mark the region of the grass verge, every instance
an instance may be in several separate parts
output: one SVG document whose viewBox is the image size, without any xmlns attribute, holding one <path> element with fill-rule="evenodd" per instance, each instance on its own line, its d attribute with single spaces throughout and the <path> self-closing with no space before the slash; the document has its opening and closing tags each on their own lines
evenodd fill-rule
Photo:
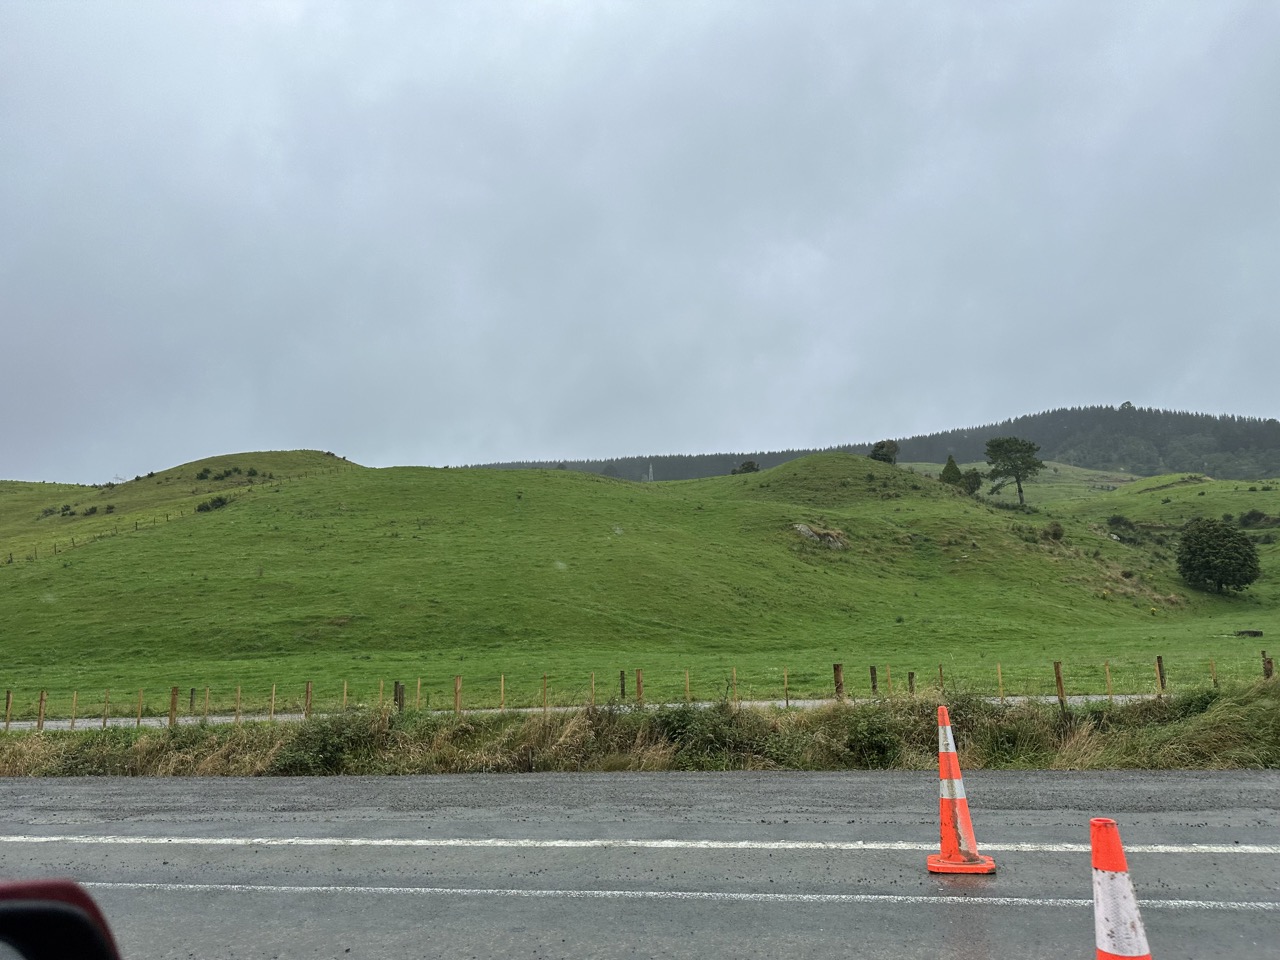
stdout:
<svg viewBox="0 0 1280 960">
<path fill-rule="evenodd" d="M 16 733 L 0 736 L 0 776 L 146 775 L 353 775 L 549 771 L 930 769 L 936 762 L 936 704 L 923 699 L 889 699 L 875 704 L 837 704 L 813 710 L 736 709 L 726 701 L 707 707 L 683 705 L 654 708 L 605 707 L 550 714 L 507 713 L 450 715 L 361 710 L 294 724 L 256 723 L 233 726 L 192 726 L 163 731 L 118 730 L 69 733 Z M 1057 707 L 1029 703 L 1007 706 L 974 697 L 951 698 L 949 705 L 962 765 L 970 769 L 1211 769 L 1280 767 L 1280 682 L 1267 681 L 1244 687 L 1060 712 Z"/>
</svg>

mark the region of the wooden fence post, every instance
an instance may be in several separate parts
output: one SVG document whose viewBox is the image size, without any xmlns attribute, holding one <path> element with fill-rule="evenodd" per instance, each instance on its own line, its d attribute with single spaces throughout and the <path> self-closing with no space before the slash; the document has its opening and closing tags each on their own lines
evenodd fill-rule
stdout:
<svg viewBox="0 0 1280 960">
<path fill-rule="evenodd" d="M 783 674 L 784 684 L 784 706 L 789 708 L 789 685 L 788 668 L 784 666 Z"/>
<path fill-rule="evenodd" d="M 415 702 L 415 711 L 421 711 L 421 696 L 422 680 L 420 676 L 417 679 Z"/>
<path fill-rule="evenodd" d="M 237 725 L 241 722 L 241 686 L 237 685 L 236 689 L 235 710 L 234 720 Z"/>
<path fill-rule="evenodd" d="M 194 715 L 195 704 L 196 688 L 190 688 L 189 707 L 189 716 Z"/>
<path fill-rule="evenodd" d="M 207 723 L 210 703 L 210 688 L 206 685 L 204 700 L 202 718 L 202 723 Z"/>
<path fill-rule="evenodd" d="M 378 696 L 378 705 L 380 709 L 384 701 L 384 680 L 380 679 L 379 681 Z"/>
<path fill-rule="evenodd" d="M 74 731 L 75 727 L 78 701 L 78 691 L 73 691 L 73 696 L 69 729 Z"/>
<path fill-rule="evenodd" d="M 996 665 L 999 700 L 1001 704 L 1005 704 L 1005 699 L 1002 675 L 1002 668 L 999 661 Z"/>
<path fill-rule="evenodd" d="M 138 698 L 135 728 L 140 728 L 143 708 L 143 689 L 140 688 Z"/>
<path fill-rule="evenodd" d="M 873 696 L 878 695 L 877 667 L 874 664 L 869 667 L 871 690 Z"/>
<path fill-rule="evenodd" d="M 1054 668 L 1056 691 L 1061 710 L 1064 715 L 1067 713 L 1067 703 L 1062 675 L 1061 665 L 1061 661 L 1054 661 L 1053 666 Z"/>
<path fill-rule="evenodd" d="M 590 677 L 590 706 L 595 706 L 595 672 L 592 670 Z"/>
<path fill-rule="evenodd" d="M 1112 682 L 1109 664 L 1109 659 L 1104 661 L 1104 667 L 1107 697 L 1109 702 L 1113 702 L 1113 693 Z"/>
<path fill-rule="evenodd" d="M 46 708 L 46 691 L 41 690 L 39 694 L 38 707 L 37 732 L 42 732 L 44 727 L 45 714 Z"/>
<path fill-rule="evenodd" d="M 343 684 L 343 688 L 341 709 L 344 714 L 347 708 L 348 696 L 348 681 L 344 679 Z"/>
<path fill-rule="evenodd" d="M 1216 670 L 1214 660 L 1211 658 L 1209 662 L 1209 669 L 1213 688 L 1219 688 L 1219 683 L 1216 674 Z"/>
<path fill-rule="evenodd" d="M 732 695 L 734 704 L 737 705 L 739 701 L 736 670 L 736 666 L 731 668 L 731 673 Z"/>
<path fill-rule="evenodd" d="M 939 663 L 938 670 L 938 686 L 940 695 L 945 693 L 945 685 L 943 669 L 943 665 Z"/>
<path fill-rule="evenodd" d="M 1166 687 L 1166 681 L 1162 654 L 1156 657 L 1156 670 L 1159 694 L 1164 694 Z"/>
<path fill-rule="evenodd" d="M 1273 665 L 1272 658 L 1267 657 L 1265 651 L 1262 651 L 1262 659 L 1263 675 L 1264 679 L 1270 679 L 1273 675 Z"/>
<path fill-rule="evenodd" d="M 462 706 L 462 675 L 455 675 L 454 682 L 454 706 L 455 714 L 460 714 Z"/>
<path fill-rule="evenodd" d="M 886 678 L 887 692 L 891 697 L 893 692 L 891 670 L 891 665 L 886 664 Z"/>
<path fill-rule="evenodd" d="M 915 671 L 908 671 L 908 695 L 914 697 L 915 691 Z"/>
<path fill-rule="evenodd" d="M 837 663 L 833 665 L 833 673 L 835 688 L 835 696 L 838 701 L 842 701 L 844 698 L 843 664 Z"/>
<path fill-rule="evenodd" d="M 636 697 L 637 703 L 643 703 L 644 699 L 643 686 L 643 674 L 642 669 L 638 668 L 636 670 Z"/>
<path fill-rule="evenodd" d="M 6 733 L 9 732 L 11 720 L 13 696 L 12 690 L 6 690 L 5 715 L 5 725 L 4 729 Z"/>
<path fill-rule="evenodd" d="M 505 674 L 500 674 L 500 699 L 499 710 L 505 710 Z"/>
<path fill-rule="evenodd" d="M 394 694 L 395 704 L 398 712 L 403 713 L 405 709 L 406 693 L 406 688 L 404 684 L 395 680 Z"/>
<path fill-rule="evenodd" d="M 104 705 L 102 721 L 102 729 L 104 730 L 108 727 L 109 704 L 110 703 L 109 696 L 109 687 L 104 692 Z"/>
<path fill-rule="evenodd" d="M 690 672 L 688 668 L 685 669 L 685 700 L 687 704 L 691 699 L 690 690 Z"/>
<path fill-rule="evenodd" d="M 274 721 L 276 698 L 276 684 L 272 683 L 269 711 L 269 721 Z"/>
<path fill-rule="evenodd" d="M 313 685 L 313 681 L 306 681 L 304 699 L 304 719 L 309 719 L 312 711 Z"/>
<path fill-rule="evenodd" d="M 542 705 L 544 716 L 547 714 L 549 706 L 548 699 L 548 695 L 547 674 L 542 674 Z"/>
<path fill-rule="evenodd" d="M 171 695 L 169 711 L 168 726 L 171 729 L 175 728 L 177 716 L 179 689 L 176 685 L 171 688 Z"/>
<path fill-rule="evenodd" d="M 620 700 L 625 701 L 627 696 L 626 689 L 626 674 L 625 670 L 620 670 Z"/>
</svg>

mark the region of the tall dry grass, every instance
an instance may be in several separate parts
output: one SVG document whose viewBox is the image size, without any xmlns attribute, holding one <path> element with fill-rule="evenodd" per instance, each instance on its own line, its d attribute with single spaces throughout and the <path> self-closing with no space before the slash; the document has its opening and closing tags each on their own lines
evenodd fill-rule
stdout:
<svg viewBox="0 0 1280 960">
<path fill-rule="evenodd" d="M 457 715 L 358 711 L 295 723 L 193 726 L 173 730 L 16 733 L 0 736 L 0 775 L 241 776 L 562 771 L 785 769 L 795 770 L 929 769 L 936 763 L 936 701 L 893 696 L 877 703 L 833 704 L 812 710 L 740 709 L 725 701 L 710 706 L 608 707 L 547 714 L 495 713 Z M 1280 766 L 1280 682 L 1266 681 L 1247 687 L 1062 712 L 1055 706 L 1025 703 L 1005 706 L 975 697 L 952 697 L 949 707 L 962 764 L 970 769 L 1273 768 Z"/>
</svg>

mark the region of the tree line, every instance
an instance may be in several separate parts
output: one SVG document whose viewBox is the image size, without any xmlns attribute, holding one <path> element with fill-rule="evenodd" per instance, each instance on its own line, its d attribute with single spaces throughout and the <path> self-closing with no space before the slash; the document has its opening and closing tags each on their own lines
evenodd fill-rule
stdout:
<svg viewBox="0 0 1280 960">
<path fill-rule="evenodd" d="M 894 444 L 896 461 L 942 463 L 950 458 L 961 463 L 984 460 L 990 437 L 1021 437 L 1037 444 L 1044 459 L 1099 470 L 1114 470 L 1146 476 L 1178 472 L 1200 473 L 1223 479 L 1245 479 L 1280 476 L 1280 420 L 1205 414 L 1137 407 L 1127 402 L 1118 407 L 1102 406 L 1064 408 L 980 426 L 887 441 Z M 503 469 L 570 469 L 630 480 L 675 480 L 728 475 L 748 460 L 763 470 L 813 453 L 839 451 L 874 457 L 877 444 L 869 442 L 810 449 L 702 454 L 659 454 L 606 459 L 510 462 L 475 465 Z"/>
</svg>

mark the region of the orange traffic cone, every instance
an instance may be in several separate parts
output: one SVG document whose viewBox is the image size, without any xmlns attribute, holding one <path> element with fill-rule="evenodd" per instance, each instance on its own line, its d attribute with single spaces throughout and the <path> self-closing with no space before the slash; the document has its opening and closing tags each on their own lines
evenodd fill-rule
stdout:
<svg viewBox="0 0 1280 960">
<path fill-rule="evenodd" d="M 1090 823 L 1091 836 L 1096 952 L 1097 960 L 1150 960 L 1151 956 L 1139 911 L 1116 821 L 1104 818 L 1093 818 Z"/>
<path fill-rule="evenodd" d="M 996 869 L 993 859 L 978 853 L 947 708 L 938 706 L 939 745 L 940 816 L 941 852 L 926 859 L 928 872 L 987 874 L 994 873 Z"/>
</svg>

